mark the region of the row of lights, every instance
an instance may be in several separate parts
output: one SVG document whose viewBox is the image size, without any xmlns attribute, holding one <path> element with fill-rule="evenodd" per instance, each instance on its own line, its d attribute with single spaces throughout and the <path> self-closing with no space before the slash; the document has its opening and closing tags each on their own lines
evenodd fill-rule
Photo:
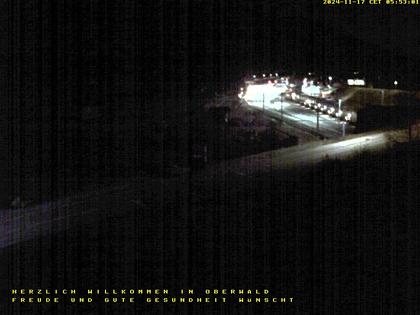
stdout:
<svg viewBox="0 0 420 315">
<path fill-rule="evenodd" d="M 362 79 L 349 79 L 348 82 L 349 85 L 365 85 L 365 81 Z M 328 79 L 330 82 L 334 79 L 332 78 L 334 77 L 330 76 L 329 75 Z M 397 86 L 399 81 L 395 80 L 394 83 L 395 86 Z M 255 80 L 257 77 L 257 75 L 254 74 L 253 77 Z M 262 76 L 264 79 L 266 76 L 265 72 Z M 278 73 L 275 73 L 275 77 L 277 77 L 279 76 Z M 308 75 L 312 75 L 311 71 L 310 73 L 309 71 Z M 269 76 L 270 77 L 274 76 L 270 73 Z"/>
<path fill-rule="evenodd" d="M 365 80 L 361 79 L 348 79 L 347 81 L 348 85 L 353 85 L 362 86 L 366 85 Z M 394 86 L 396 86 L 400 83 L 396 80 L 393 82 Z M 329 79 L 330 81 L 332 80 L 330 79 Z M 331 78 L 330 76 L 329 78 Z"/>
<path fill-rule="evenodd" d="M 348 81 L 348 85 L 360 85 L 362 86 L 366 84 L 364 79 L 349 79 Z M 328 76 L 328 80 L 331 82 L 333 79 L 333 77 L 332 76 Z M 393 82 L 395 86 L 396 86 L 400 83 L 396 80 Z M 310 73 L 309 71 L 308 75 L 312 75 L 311 71 Z M 358 74 L 358 72 L 353 73 L 356 74 Z"/>
<path fill-rule="evenodd" d="M 275 77 L 278 77 L 280 75 L 277 73 L 275 73 Z M 255 80 L 257 77 L 257 75 L 254 74 L 253 77 Z M 262 77 L 265 78 L 266 76 L 265 72 L 263 75 L 262 73 Z M 273 77 L 272 72 L 271 74 L 270 72 L 269 77 Z"/>
<path fill-rule="evenodd" d="M 330 107 L 329 110 L 326 105 L 322 105 L 321 103 L 317 103 L 317 105 L 315 101 L 306 99 L 304 102 L 304 105 L 314 109 L 317 110 L 324 112 L 331 116 L 335 116 L 337 118 L 341 119 L 343 116 L 343 111 L 339 110 L 336 112 L 334 107 Z M 348 113 L 344 116 L 344 120 L 348 122 L 351 120 L 352 114 Z"/>
</svg>

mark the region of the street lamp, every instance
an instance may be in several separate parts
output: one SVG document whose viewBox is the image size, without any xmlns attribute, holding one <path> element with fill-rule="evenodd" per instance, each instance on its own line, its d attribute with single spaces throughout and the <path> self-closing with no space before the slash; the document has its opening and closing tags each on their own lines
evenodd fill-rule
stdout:
<svg viewBox="0 0 420 315">
<path fill-rule="evenodd" d="M 316 113 L 317 117 L 316 115 L 317 120 L 316 125 L 317 130 L 319 133 L 319 121 L 320 113 L 317 109 Z"/>
<path fill-rule="evenodd" d="M 395 80 L 394 83 L 395 87 L 396 86 L 398 85 L 398 81 Z"/>
<path fill-rule="evenodd" d="M 282 93 L 280 94 L 281 108 L 281 114 L 283 120 L 283 103 L 284 93 Z"/>
</svg>

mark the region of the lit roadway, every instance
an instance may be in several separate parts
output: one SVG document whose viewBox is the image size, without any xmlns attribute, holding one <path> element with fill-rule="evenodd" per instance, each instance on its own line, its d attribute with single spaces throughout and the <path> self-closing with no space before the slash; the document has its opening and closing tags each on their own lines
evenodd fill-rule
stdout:
<svg viewBox="0 0 420 315">
<path fill-rule="evenodd" d="M 321 112 L 318 113 L 314 110 L 305 107 L 299 104 L 289 100 L 280 101 L 278 89 L 267 87 L 265 91 L 262 91 L 255 89 L 244 96 L 244 99 L 249 106 L 256 107 L 264 110 L 267 115 L 278 120 L 283 120 L 283 122 L 292 127 L 308 132 L 321 138 L 330 139 L 334 139 L 354 133 L 355 126 L 341 121 L 335 118 Z M 264 89 L 262 86 L 257 86 L 260 87 Z"/>
<path fill-rule="evenodd" d="M 282 149 L 265 152 L 234 160 L 228 160 L 221 163 L 216 167 L 208 170 L 214 177 L 218 178 L 232 174 L 243 176 L 250 176 L 257 174 L 271 173 L 277 170 L 287 170 L 312 166 L 327 159 L 333 159 L 344 160 L 353 159 L 356 154 L 372 152 L 379 152 L 391 148 L 398 143 L 407 142 L 409 139 L 407 130 L 394 130 L 396 131 L 378 132 L 372 132 L 354 135 L 336 140 L 327 140 L 317 141 Z"/>
<path fill-rule="evenodd" d="M 135 216 L 136 211 L 155 211 L 154 205 L 159 204 L 164 196 L 162 192 L 163 187 L 185 187 L 185 185 L 200 185 L 204 188 L 213 185 L 214 181 L 223 183 L 231 176 L 247 177 L 254 174 L 271 173 L 276 170 L 281 170 L 299 168 L 310 166 L 327 159 L 351 159 L 359 152 L 376 152 L 389 148 L 394 144 L 408 141 L 408 133 L 405 129 L 400 131 L 374 132 L 356 135 L 334 140 L 322 140 L 278 150 L 266 152 L 237 159 L 225 161 L 217 165 L 210 165 L 202 171 L 190 175 L 186 174 L 164 180 L 158 179 L 143 178 L 132 183 L 128 180 L 126 185 L 106 187 L 55 201 L 20 209 L 0 209 L 0 249 L 28 240 L 38 237 L 57 233 L 64 230 L 73 229 L 83 226 L 99 224 L 97 220 L 120 220 L 125 217 Z"/>
</svg>

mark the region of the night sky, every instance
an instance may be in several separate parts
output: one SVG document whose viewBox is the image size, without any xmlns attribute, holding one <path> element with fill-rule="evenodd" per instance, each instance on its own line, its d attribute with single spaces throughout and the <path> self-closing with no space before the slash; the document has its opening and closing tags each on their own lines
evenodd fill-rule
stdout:
<svg viewBox="0 0 420 315">
<path fill-rule="evenodd" d="M 27 1 L 9 1 L 9 7 L 2 11 L 9 14 L 9 23 L 3 23 L 9 30 L 9 59 L 14 75 L 12 83 L 22 86 L 36 84 L 29 89 L 39 90 L 40 78 L 52 81 L 50 89 L 72 89 L 69 93 L 85 105 L 100 102 L 107 93 L 111 93 L 108 98 L 159 97 L 162 93 L 175 100 L 179 93 L 196 94 L 197 87 L 212 90 L 228 88 L 231 83 L 244 75 L 256 72 L 273 71 L 304 72 L 308 71 L 342 73 L 356 70 L 371 75 L 385 75 L 389 73 L 405 77 L 408 73 L 411 81 L 416 82 L 417 76 L 411 72 L 418 66 L 420 38 L 419 11 L 416 6 L 401 7 L 375 6 L 323 6 L 321 0 L 311 1 L 241 1 L 237 0 L 225 1 L 202 0 L 190 1 L 133 1 L 60 1 L 31 0 Z M 24 94 L 34 94 L 25 88 Z M 104 88 L 113 90 L 104 94 Z"/>
</svg>

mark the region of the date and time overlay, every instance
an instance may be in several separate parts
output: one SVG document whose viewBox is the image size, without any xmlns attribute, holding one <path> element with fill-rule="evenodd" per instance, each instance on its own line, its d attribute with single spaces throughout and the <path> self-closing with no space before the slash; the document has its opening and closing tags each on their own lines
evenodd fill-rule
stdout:
<svg viewBox="0 0 420 315">
<path fill-rule="evenodd" d="M 396 5 L 403 6 L 419 6 L 420 9 L 420 0 L 322 0 L 323 5 L 379 5 L 398 6 Z"/>
</svg>

